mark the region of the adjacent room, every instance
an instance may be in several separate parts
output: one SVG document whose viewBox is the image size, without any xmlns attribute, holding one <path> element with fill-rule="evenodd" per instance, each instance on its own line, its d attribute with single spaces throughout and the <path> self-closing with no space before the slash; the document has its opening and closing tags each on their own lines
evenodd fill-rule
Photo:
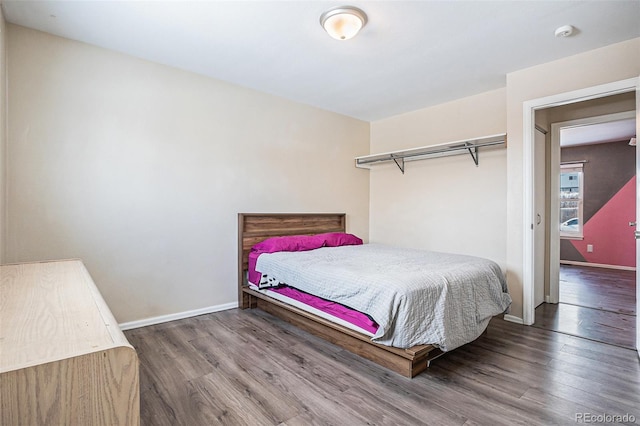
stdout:
<svg viewBox="0 0 640 426">
<path fill-rule="evenodd" d="M 559 244 L 560 267 L 548 294 L 553 303 L 540 303 L 536 309 L 536 326 L 634 349 L 636 332 L 636 288 L 635 277 L 636 251 L 634 234 L 628 231 L 635 225 L 636 212 L 635 197 L 636 168 L 635 153 L 636 118 L 634 93 L 610 96 L 596 104 L 589 101 L 546 111 L 547 121 L 553 121 L 550 137 L 550 146 L 560 143 L 560 167 L 555 167 L 552 173 L 559 174 L 560 191 L 549 191 L 561 200 L 552 209 L 560 208 L 558 214 L 554 214 L 553 224 L 559 222 L 559 239 L 551 239 L 551 243 Z M 566 121 L 569 113 L 574 118 Z"/>
<path fill-rule="evenodd" d="M 637 137 L 640 122 L 640 1 L 264 1 L 42 1 L 0 0 L 0 424 L 287 425 L 328 424 L 343 425 L 640 423 L 640 376 L 637 261 L 640 236 Z"/>
</svg>

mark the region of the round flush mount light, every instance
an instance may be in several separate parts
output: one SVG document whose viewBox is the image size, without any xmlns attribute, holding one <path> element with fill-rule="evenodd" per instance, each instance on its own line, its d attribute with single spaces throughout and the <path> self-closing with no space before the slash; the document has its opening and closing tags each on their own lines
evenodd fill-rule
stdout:
<svg viewBox="0 0 640 426">
<path fill-rule="evenodd" d="M 561 38 L 568 37 L 572 35 L 575 29 L 573 26 L 569 25 L 565 25 L 560 27 L 555 30 L 555 36 L 559 38 Z"/>
<path fill-rule="evenodd" d="M 320 24 L 331 37 L 340 40 L 347 40 L 352 38 L 367 24 L 367 15 L 360 9 L 350 6 L 342 6 L 330 9 L 323 13 L 320 18 Z"/>
</svg>

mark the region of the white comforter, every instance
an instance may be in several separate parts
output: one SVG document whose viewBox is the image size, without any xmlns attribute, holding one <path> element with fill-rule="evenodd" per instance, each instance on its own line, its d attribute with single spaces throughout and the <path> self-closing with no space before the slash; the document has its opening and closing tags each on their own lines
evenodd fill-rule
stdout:
<svg viewBox="0 0 640 426">
<path fill-rule="evenodd" d="M 393 247 L 376 244 L 366 244 L 357 246 L 329 247 L 300 252 L 282 252 L 260 255 L 257 261 L 256 270 L 308 293 L 337 302 L 370 315 L 381 326 L 372 340 L 385 345 L 404 348 L 420 344 L 433 344 L 445 352 L 474 340 L 483 332 L 492 316 L 505 312 L 511 303 L 503 273 L 495 262 L 475 257 Z"/>
</svg>

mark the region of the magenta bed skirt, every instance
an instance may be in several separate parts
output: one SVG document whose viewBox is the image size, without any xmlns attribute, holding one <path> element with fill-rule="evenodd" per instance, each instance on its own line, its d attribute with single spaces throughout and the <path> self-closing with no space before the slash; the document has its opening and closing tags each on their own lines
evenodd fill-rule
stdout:
<svg viewBox="0 0 640 426">
<path fill-rule="evenodd" d="M 327 314 L 341 319 L 373 334 L 375 334 L 378 328 L 378 324 L 367 315 L 361 312 L 349 308 L 338 303 L 332 302 L 287 286 L 271 288 L 267 289 L 319 310 Z"/>
</svg>

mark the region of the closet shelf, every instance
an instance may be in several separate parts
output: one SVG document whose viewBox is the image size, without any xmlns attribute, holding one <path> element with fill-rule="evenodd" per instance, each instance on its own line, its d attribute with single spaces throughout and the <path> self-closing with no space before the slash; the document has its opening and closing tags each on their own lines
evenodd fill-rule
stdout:
<svg viewBox="0 0 640 426">
<path fill-rule="evenodd" d="M 506 133 L 496 135 L 486 136 L 478 138 L 445 143 L 398 151 L 356 157 L 355 162 L 356 167 L 370 169 L 373 165 L 393 161 L 404 175 L 405 161 L 414 161 L 439 157 L 465 154 L 469 153 L 477 167 L 479 163 L 478 150 L 481 147 L 506 145 Z"/>
</svg>

